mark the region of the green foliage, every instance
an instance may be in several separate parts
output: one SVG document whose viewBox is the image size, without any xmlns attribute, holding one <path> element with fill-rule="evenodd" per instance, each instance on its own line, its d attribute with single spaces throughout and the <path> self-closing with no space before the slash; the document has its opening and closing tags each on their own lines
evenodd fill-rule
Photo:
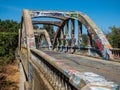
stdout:
<svg viewBox="0 0 120 90">
<path fill-rule="evenodd" d="M 54 35 L 53 32 L 54 34 L 53 25 L 43 25 L 43 28 L 47 30 L 49 34 L 51 40 L 54 36 L 52 35 Z"/>
<path fill-rule="evenodd" d="M 117 26 L 113 26 L 111 27 L 110 28 L 111 32 L 110 32 L 106 35 L 111 45 L 115 48 L 120 48 L 120 28 L 116 27 Z"/>
<path fill-rule="evenodd" d="M 87 41 L 88 43 L 88 39 L 86 34 L 83 34 L 82 37 L 82 46 L 87 46 L 88 45 Z"/>
<path fill-rule="evenodd" d="M 11 20 L 3 20 L 3 22 L 0 18 L 0 32 L 18 32 L 18 29 L 20 25 L 15 21 Z"/>
<path fill-rule="evenodd" d="M 0 60 L 1 58 L 0 62 L 3 61 L 5 61 L 3 63 L 5 64 L 9 62 L 13 62 L 12 61 L 14 58 L 14 53 L 18 43 L 18 34 L 19 24 L 16 22 L 12 20 L 8 20 L 2 21 L 0 18 Z"/>
<path fill-rule="evenodd" d="M 4 57 L 2 58 L 6 60 L 5 62 L 8 62 L 8 60 L 12 60 L 14 57 L 14 52 L 17 46 L 17 41 L 18 43 L 17 39 L 18 37 L 17 33 L 5 32 L 0 32 L 0 56 Z"/>
</svg>

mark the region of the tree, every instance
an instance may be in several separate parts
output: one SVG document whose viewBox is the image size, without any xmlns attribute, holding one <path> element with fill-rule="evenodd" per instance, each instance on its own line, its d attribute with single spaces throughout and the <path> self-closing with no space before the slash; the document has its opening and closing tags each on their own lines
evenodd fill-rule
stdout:
<svg viewBox="0 0 120 90">
<path fill-rule="evenodd" d="M 14 57 L 14 53 L 16 48 L 18 44 L 18 30 L 20 26 L 19 23 L 15 22 L 17 21 L 9 20 L 3 20 L 3 22 L 0 18 L 0 59 L 1 57 L 6 64 L 7 61 L 7 64 L 10 60 L 10 62 L 13 61 Z"/>
<path fill-rule="evenodd" d="M 11 20 L 3 20 L 3 22 L 0 18 L 0 32 L 18 32 L 18 30 L 20 26 L 20 24 L 15 21 Z"/>
<path fill-rule="evenodd" d="M 111 45 L 115 48 L 120 48 L 120 28 L 116 27 L 117 26 L 114 26 L 110 27 L 110 29 L 112 31 L 108 32 L 108 34 L 106 36 L 108 39 Z"/>
<path fill-rule="evenodd" d="M 87 46 L 88 45 L 87 41 L 88 43 L 88 38 L 86 37 L 89 37 L 85 34 L 83 34 L 82 37 L 82 44 L 83 46 Z"/>
<path fill-rule="evenodd" d="M 53 33 L 54 35 L 53 25 L 43 25 L 43 28 L 46 29 L 49 34 L 51 40 L 52 39 L 54 38 L 54 37 Z"/>
</svg>

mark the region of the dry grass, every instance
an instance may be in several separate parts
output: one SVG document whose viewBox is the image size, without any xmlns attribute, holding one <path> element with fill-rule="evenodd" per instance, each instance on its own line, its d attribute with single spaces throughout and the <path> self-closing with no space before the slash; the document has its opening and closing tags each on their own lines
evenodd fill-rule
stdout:
<svg viewBox="0 0 120 90">
<path fill-rule="evenodd" d="M 0 72 L 0 90 L 19 90 L 19 79 L 20 75 L 18 67 L 18 61 L 16 60 L 15 59 L 14 63 L 6 65 L 1 67 Z"/>
</svg>

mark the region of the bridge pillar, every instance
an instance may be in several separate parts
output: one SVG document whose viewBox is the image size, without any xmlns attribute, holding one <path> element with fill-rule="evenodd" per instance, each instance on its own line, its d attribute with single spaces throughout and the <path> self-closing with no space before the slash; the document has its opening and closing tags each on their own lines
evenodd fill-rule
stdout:
<svg viewBox="0 0 120 90">
<path fill-rule="evenodd" d="M 23 18 L 25 26 L 26 31 L 25 29 L 27 42 L 27 47 L 30 48 L 32 47 L 35 48 L 35 40 L 33 28 L 31 18 L 28 10 L 23 10 Z"/>
<path fill-rule="evenodd" d="M 80 47 L 82 43 L 82 24 L 79 20 L 78 23 L 78 46 L 79 50 L 77 51 L 80 51 Z"/>
<path fill-rule="evenodd" d="M 75 27 L 74 26 L 75 24 L 74 19 L 71 19 L 71 36 L 72 38 L 72 34 L 76 33 L 74 32 L 75 30 L 74 29 Z"/>
<path fill-rule="evenodd" d="M 19 32 L 18 37 L 18 49 L 20 49 L 21 45 L 21 41 L 20 43 L 21 39 L 21 32 L 19 28 L 19 30 L 18 34 Z"/>
<path fill-rule="evenodd" d="M 63 45 L 64 47 L 64 32 L 62 27 L 60 36 L 61 44 L 61 49 Z"/>
<path fill-rule="evenodd" d="M 61 29 L 60 38 L 62 39 L 64 37 L 63 28 Z"/>
<path fill-rule="evenodd" d="M 78 22 L 78 40 L 81 40 L 82 36 L 82 24 L 79 20 Z"/>
<path fill-rule="evenodd" d="M 23 58 L 21 59 L 25 70 L 25 71 L 27 78 L 29 73 L 28 70 L 29 72 L 28 64 L 29 59 L 30 61 L 30 48 L 36 48 L 35 44 L 35 40 L 33 28 L 31 19 L 30 14 L 28 10 L 23 10 L 22 22 L 21 35 L 22 33 L 21 37 L 21 41 L 20 39 L 21 45 L 24 45 L 26 47 L 21 49 L 23 50 L 21 50 L 23 54 L 19 55 Z M 24 57 L 23 55 L 24 53 Z"/>
<path fill-rule="evenodd" d="M 88 41 L 88 47 L 91 47 L 92 45 L 92 38 L 90 33 L 87 29 L 87 31 L 88 39 L 87 37 Z"/>
<path fill-rule="evenodd" d="M 65 27 L 66 25 L 65 31 L 66 29 L 65 33 L 67 38 L 69 36 L 68 31 L 69 33 L 68 26 L 68 21 L 67 20 Z"/>
</svg>

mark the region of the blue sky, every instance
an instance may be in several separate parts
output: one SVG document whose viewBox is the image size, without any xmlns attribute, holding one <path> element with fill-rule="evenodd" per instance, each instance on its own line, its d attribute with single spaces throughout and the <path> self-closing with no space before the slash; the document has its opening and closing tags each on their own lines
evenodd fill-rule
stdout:
<svg viewBox="0 0 120 90">
<path fill-rule="evenodd" d="M 116 25 L 114 26 L 120 27 L 120 0 L 1 0 L 0 3 L 0 19 L 4 20 L 7 19 L 12 19 L 17 21 L 20 22 L 22 13 L 23 8 L 24 9 L 41 10 L 61 10 L 74 11 L 79 11 L 84 13 L 88 15 L 97 25 L 97 26 L 105 32 L 108 32 L 108 28 L 111 26 Z"/>
</svg>

